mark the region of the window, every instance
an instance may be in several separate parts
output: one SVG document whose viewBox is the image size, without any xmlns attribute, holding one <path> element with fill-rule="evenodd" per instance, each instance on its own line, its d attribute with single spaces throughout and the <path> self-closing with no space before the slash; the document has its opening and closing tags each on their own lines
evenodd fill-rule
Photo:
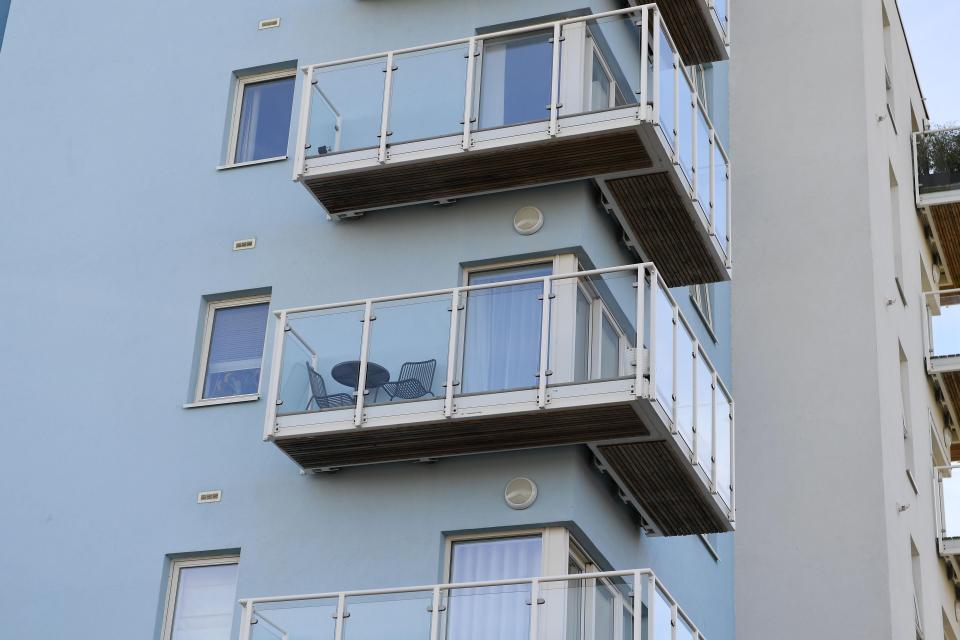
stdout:
<svg viewBox="0 0 960 640">
<path fill-rule="evenodd" d="M 259 297 L 209 303 L 207 312 L 200 374 L 198 378 L 197 401 L 238 396 L 248 396 L 258 393 L 269 304 L 269 298 Z"/>
<path fill-rule="evenodd" d="M 895 281 L 902 303 L 906 306 L 906 297 L 903 289 L 904 279 L 903 269 L 902 230 L 902 220 L 901 220 L 898 183 L 891 163 L 889 167 L 891 224 L 892 242 Z"/>
<path fill-rule="evenodd" d="M 907 478 L 914 492 L 918 494 L 918 486 L 916 480 L 916 474 L 914 458 L 913 433 L 912 434 L 908 360 L 901 344 L 899 346 L 899 378 L 901 397 L 901 417 L 903 432 L 904 454 L 904 461 Z"/>
<path fill-rule="evenodd" d="M 236 589 L 239 558 L 235 556 L 178 560 L 172 563 L 168 585 L 163 624 L 162 640 L 229 640 L 236 606 Z"/>
<path fill-rule="evenodd" d="M 228 163 L 237 164 L 282 157 L 286 156 L 292 108 L 295 79 L 294 70 L 285 71 L 238 78 L 228 159 Z"/>
<path fill-rule="evenodd" d="M 891 24 L 885 6 L 882 5 L 883 37 L 884 59 L 884 81 L 886 104 L 888 114 L 891 125 L 896 133 L 894 84 L 892 79 L 891 66 L 892 59 L 893 61 Z"/>
<path fill-rule="evenodd" d="M 713 321 L 712 310 L 713 302 L 712 298 L 713 294 L 713 288 L 708 284 L 698 284 L 690 287 L 690 293 L 691 299 L 704 322 L 709 329 L 713 330 Z"/>
</svg>

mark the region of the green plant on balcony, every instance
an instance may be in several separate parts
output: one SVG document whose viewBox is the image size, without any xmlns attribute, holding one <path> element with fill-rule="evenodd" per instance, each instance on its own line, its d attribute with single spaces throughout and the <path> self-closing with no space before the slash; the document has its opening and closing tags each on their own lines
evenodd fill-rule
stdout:
<svg viewBox="0 0 960 640">
<path fill-rule="evenodd" d="M 951 124 L 937 127 L 921 134 L 917 138 L 917 158 L 919 182 L 921 192 L 929 193 L 960 188 L 960 129 Z"/>
</svg>

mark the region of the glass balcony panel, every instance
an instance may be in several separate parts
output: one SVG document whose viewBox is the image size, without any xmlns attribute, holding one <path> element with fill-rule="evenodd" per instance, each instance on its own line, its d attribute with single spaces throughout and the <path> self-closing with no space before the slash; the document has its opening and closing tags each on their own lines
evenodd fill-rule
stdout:
<svg viewBox="0 0 960 640">
<path fill-rule="evenodd" d="M 396 593 L 368 596 L 351 596 L 346 598 L 346 610 L 349 615 L 344 621 L 343 632 L 343 640 L 382 640 L 387 637 L 396 640 L 429 640 L 431 623 L 432 592 Z"/>
<path fill-rule="evenodd" d="M 718 387 L 717 392 L 717 440 L 716 444 L 717 490 L 720 496 L 728 507 L 732 504 L 731 494 L 732 474 L 732 431 L 733 427 L 731 416 L 732 411 L 730 399 L 724 391 Z"/>
<path fill-rule="evenodd" d="M 677 428 L 680 435 L 692 450 L 693 444 L 694 410 L 694 369 L 695 365 L 693 336 L 682 322 L 678 327 L 677 364 L 677 387 L 676 391 L 677 413 Z"/>
<path fill-rule="evenodd" d="M 388 142 L 393 145 L 410 141 L 462 134 L 467 66 L 468 44 L 460 44 L 395 56 L 388 129 L 392 132 Z"/>
<path fill-rule="evenodd" d="M 678 129 L 680 166 L 686 179 L 692 183 L 693 173 L 693 149 L 696 142 L 694 136 L 694 120 L 693 91 L 685 74 L 680 73 L 679 82 L 679 114 Z"/>
<path fill-rule="evenodd" d="M 947 357 L 960 355 L 960 294 L 955 294 L 949 297 L 945 295 L 941 297 L 940 315 L 931 316 L 931 349 L 933 357 Z"/>
<path fill-rule="evenodd" d="M 372 323 L 369 340 L 367 374 L 367 388 L 371 390 L 364 402 L 370 404 L 425 400 L 444 396 L 444 385 L 446 381 L 449 343 L 451 295 L 444 295 L 419 297 L 373 304 L 372 312 L 375 319 Z"/>
<path fill-rule="evenodd" d="M 714 145 L 714 161 L 715 165 L 713 206 L 715 231 L 717 237 L 724 252 L 729 255 L 728 244 L 728 166 L 718 145 Z"/>
<path fill-rule="evenodd" d="M 311 157 L 334 153 L 377 147 L 379 143 L 384 91 L 386 57 L 372 60 L 316 69 L 314 73 L 314 84 L 311 101 L 310 125 L 307 138 L 307 156 Z"/>
<path fill-rule="evenodd" d="M 682 617 L 678 619 L 677 628 L 677 636 L 676 640 L 696 640 L 696 636 L 692 627 Z"/>
<path fill-rule="evenodd" d="M 727 0 L 714 0 L 714 5 L 713 9 L 720 23 L 722 29 L 726 32 L 728 28 L 727 21 L 728 23 L 728 15 Z"/>
<path fill-rule="evenodd" d="M 539 281 L 531 283 L 507 285 L 468 291 L 465 296 L 461 387 L 463 393 L 480 393 L 537 387 L 540 362 L 543 284 Z M 551 275 L 552 264 L 542 264 L 508 268 L 472 273 L 469 284 L 476 285 L 489 284 L 518 279 Z"/>
<path fill-rule="evenodd" d="M 920 195 L 933 195 L 947 191 L 960 190 L 960 129 L 942 129 L 917 134 L 916 143 L 918 182 Z"/>
<path fill-rule="evenodd" d="M 359 366 L 364 310 L 363 305 L 357 305 L 288 316 L 287 323 L 290 328 L 284 335 L 283 365 L 279 395 L 282 402 L 278 409 L 278 415 L 307 412 L 338 410 L 352 407 L 355 403 L 355 395 Z"/>
<path fill-rule="evenodd" d="M 618 640 L 617 631 L 627 628 L 632 629 L 632 605 L 628 585 L 632 580 L 625 582 L 618 578 L 614 581 L 602 579 L 590 579 L 542 582 L 540 586 L 540 595 L 543 602 L 540 606 L 538 622 L 538 637 L 542 640 L 561 638 L 565 640 Z M 631 635 L 626 635 L 623 640 L 630 640 Z"/>
<path fill-rule="evenodd" d="M 944 537 L 953 539 L 960 538 L 960 469 L 954 469 L 952 473 L 952 477 L 945 477 L 942 481 L 944 521 L 943 520 L 944 533 Z"/>
<path fill-rule="evenodd" d="M 711 214 L 711 182 L 710 165 L 713 154 L 713 146 L 711 142 L 710 130 L 703 112 L 697 107 L 696 112 L 696 169 L 697 197 L 704 213 L 709 221 Z"/>
<path fill-rule="evenodd" d="M 276 632 L 281 630 L 287 634 L 287 640 L 334 640 L 335 636 L 337 602 L 336 598 L 307 600 L 275 603 L 262 603 L 255 606 L 254 618 L 259 620 L 252 628 L 251 640 L 273 640 L 279 637 Z"/>
<path fill-rule="evenodd" d="M 446 632 L 445 640 L 489 640 L 493 638 L 500 640 L 528 640 L 530 636 L 531 589 L 529 584 L 451 589 L 447 597 L 444 623 Z"/>
<path fill-rule="evenodd" d="M 665 31 L 661 25 L 658 41 L 657 63 L 659 70 L 659 100 L 658 109 L 660 126 L 669 145 L 674 146 L 674 137 L 677 129 L 676 122 L 676 114 L 677 100 L 676 96 L 677 68 L 674 63 L 674 52 Z"/>
<path fill-rule="evenodd" d="M 640 32 L 636 23 L 637 17 L 619 15 L 564 26 L 564 39 L 562 43 L 560 86 L 561 117 L 590 112 L 599 112 L 630 105 L 637 104 L 640 86 Z M 580 48 L 580 43 L 584 43 L 585 51 Z"/>
<path fill-rule="evenodd" d="M 672 640 L 672 607 L 665 595 L 659 588 L 654 589 L 651 599 L 649 615 L 653 617 L 654 623 L 654 631 L 652 640 Z"/>
<path fill-rule="evenodd" d="M 674 359 L 674 325 L 673 306 L 668 295 L 659 282 L 656 287 L 654 312 L 656 325 L 655 338 L 655 356 L 654 360 L 655 374 L 656 397 L 667 414 L 672 415 L 674 406 L 673 387 Z"/>
<path fill-rule="evenodd" d="M 548 30 L 482 42 L 482 54 L 480 58 L 480 73 L 475 75 L 479 80 L 479 129 L 488 129 L 548 119 L 549 115 L 547 108 L 551 101 L 551 85 L 553 50 L 552 39 L 553 31 Z"/>
<path fill-rule="evenodd" d="M 697 441 L 697 454 L 700 466 L 709 478 L 712 473 L 713 464 L 712 460 L 713 450 L 713 418 L 714 412 L 713 385 L 711 372 L 704 359 L 701 357 L 697 359 L 697 421 L 696 425 Z"/>
</svg>

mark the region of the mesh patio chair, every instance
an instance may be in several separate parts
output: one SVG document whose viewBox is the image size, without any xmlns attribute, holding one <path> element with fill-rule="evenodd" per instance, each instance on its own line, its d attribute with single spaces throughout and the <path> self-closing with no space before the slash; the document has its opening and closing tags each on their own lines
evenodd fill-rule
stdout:
<svg viewBox="0 0 960 640">
<path fill-rule="evenodd" d="M 328 394 L 326 390 L 324 379 L 312 366 L 308 360 L 306 363 L 310 385 L 311 393 L 311 397 L 308 401 L 305 410 L 309 411 L 312 404 L 316 406 L 317 410 L 351 406 L 355 404 L 353 397 L 349 394 L 343 393 Z"/>
<path fill-rule="evenodd" d="M 414 362 L 406 362 L 401 366 L 397 381 L 387 381 L 381 388 L 387 393 L 391 400 L 400 399 L 406 400 L 422 398 L 428 395 L 432 397 L 436 395 L 431 391 L 437 363 L 436 358 L 424 361 Z"/>
</svg>

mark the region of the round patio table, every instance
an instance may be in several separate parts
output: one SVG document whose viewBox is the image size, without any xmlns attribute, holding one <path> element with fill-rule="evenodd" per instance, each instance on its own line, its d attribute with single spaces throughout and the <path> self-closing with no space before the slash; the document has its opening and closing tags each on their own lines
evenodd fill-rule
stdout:
<svg viewBox="0 0 960 640">
<path fill-rule="evenodd" d="M 332 367 L 331 374 L 334 380 L 343 385 L 358 390 L 359 382 L 360 360 L 340 362 Z M 377 391 L 390 380 L 390 373 L 386 368 L 376 363 L 367 361 L 367 365 L 365 386 L 367 391 L 373 390 Z"/>
</svg>

